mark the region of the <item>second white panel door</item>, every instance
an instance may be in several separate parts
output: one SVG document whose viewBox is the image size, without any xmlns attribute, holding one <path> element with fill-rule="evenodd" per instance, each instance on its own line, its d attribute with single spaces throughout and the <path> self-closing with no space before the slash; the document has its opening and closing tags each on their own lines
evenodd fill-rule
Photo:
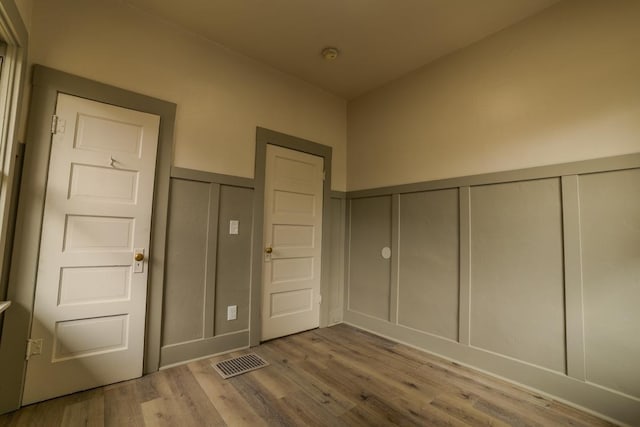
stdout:
<svg viewBox="0 0 640 427">
<path fill-rule="evenodd" d="M 263 276 L 262 329 L 262 341 L 314 328 L 319 326 L 320 285 L 322 234 L 323 190 L 323 174 L 324 158 L 269 144 L 266 153 L 265 186 Z"/>
</svg>

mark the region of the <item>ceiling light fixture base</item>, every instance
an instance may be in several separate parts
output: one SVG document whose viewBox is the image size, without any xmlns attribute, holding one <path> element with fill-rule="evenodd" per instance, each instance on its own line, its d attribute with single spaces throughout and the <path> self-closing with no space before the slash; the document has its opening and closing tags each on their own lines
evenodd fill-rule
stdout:
<svg viewBox="0 0 640 427">
<path fill-rule="evenodd" d="M 338 57 L 339 53 L 338 49 L 334 47 L 327 47 L 322 50 L 321 54 L 324 59 L 328 61 L 332 61 L 336 59 Z"/>
</svg>

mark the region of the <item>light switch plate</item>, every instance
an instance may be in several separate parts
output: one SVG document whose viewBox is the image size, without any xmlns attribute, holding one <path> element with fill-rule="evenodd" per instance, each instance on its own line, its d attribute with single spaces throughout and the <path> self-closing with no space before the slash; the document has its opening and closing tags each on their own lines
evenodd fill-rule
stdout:
<svg viewBox="0 0 640 427">
<path fill-rule="evenodd" d="M 239 233 L 239 221 L 237 220 L 230 220 L 229 227 L 229 234 L 234 235 L 240 234 Z"/>
<path fill-rule="evenodd" d="M 227 320 L 236 320 L 237 318 L 237 305 L 232 305 L 227 307 Z"/>
</svg>

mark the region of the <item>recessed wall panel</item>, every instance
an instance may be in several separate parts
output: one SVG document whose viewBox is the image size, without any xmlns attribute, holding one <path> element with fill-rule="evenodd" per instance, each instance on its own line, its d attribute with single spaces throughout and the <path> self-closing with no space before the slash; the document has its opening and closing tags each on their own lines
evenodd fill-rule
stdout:
<svg viewBox="0 0 640 427">
<path fill-rule="evenodd" d="M 381 254 L 382 247 L 391 247 L 391 196 L 386 196 L 351 199 L 350 230 L 350 236 L 348 308 L 355 311 L 385 320 L 389 320 L 390 288 L 390 259 L 384 259 Z"/>
<path fill-rule="evenodd" d="M 141 125 L 120 122 L 100 117 L 79 114 L 78 118 L 75 148 L 96 151 L 101 151 L 110 153 L 119 152 L 141 156 L 143 129 Z"/>
<path fill-rule="evenodd" d="M 215 335 L 248 329 L 249 325 L 249 304 L 251 260 L 253 189 L 222 185 L 220 191 L 219 225 L 218 234 L 218 248 L 216 268 L 215 323 Z M 227 321 L 227 309 L 229 305 L 237 305 L 237 320 Z M 229 234 L 229 220 L 239 220 L 239 235 L 234 235 Z"/>
<path fill-rule="evenodd" d="M 203 338 L 204 307 L 206 276 L 207 249 L 209 206 L 209 184 L 193 181 L 173 179 L 171 183 L 171 191 L 167 239 L 167 255 L 163 318 L 163 346 Z"/>
<path fill-rule="evenodd" d="M 400 196 L 400 251 L 401 256 L 399 261 L 398 320 L 400 324 L 416 329 L 454 340 L 458 338 L 459 260 L 459 230 L 458 189 L 443 190 L 406 194 Z"/>
<path fill-rule="evenodd" d="M 72 164 L 68 199 L 79 199 L 96 202 L 121 203 L 134 204 L 136 202 L 138 183 L 138 172 L 133 171 L 78 164 Z"/>
<path fill-rule="evenodd" d="M 345 263 L 345 214 L 346 200 L 339 198 L 330 198 L 331 215 L 330 228 L 331 228 L 330 241 L 331 248 L 329 252 L 330 286 L 329 295 L 330 299 L 329 314 L 329 323 L 331 324 L 343 321 L 344 301 Z"/>
<path fill-rule="evenodd" d="M 127 348 L 129 315 L 112 316 L 57 322 L 54 333 L 54 347 L 53 362 L 78 358 L 86 356 L 126 349 Z"/>
<path fill-rule="evenodd" d="M 579 176 L 580 221 L 581 229 L 584 321 L 586 376 L 589 381 L 640 399 L 640 169 L 627 170 Z"/>
<path fill-rule="evenodd" d="M 107 267 L 82 267 L 62 268 L 60 278 L 58 305 L 69 305 L 97 303 L 111 301 L 120 301 L 130 299 L 130 290 L 131 266 L 109 266 Z"/>
<path fill-rule="evenodd" d="M 471 324 L 470 335 L 471 345 L 560 372 L 565 372 L 565 348 L 562 222 L 560 179 L 553 178 L 540 180 L 471 187 Z"/>
<path fill-rule="evenodd" d="M 131 251 L 132 247 L 134 226 L 134 218 L 132 218 L 74 215 L 67 215 L 66 219 L 64 239 L 63 243 L 65 251 L 78 251 L 89 252 L 112 251 Z"/>
</svg>

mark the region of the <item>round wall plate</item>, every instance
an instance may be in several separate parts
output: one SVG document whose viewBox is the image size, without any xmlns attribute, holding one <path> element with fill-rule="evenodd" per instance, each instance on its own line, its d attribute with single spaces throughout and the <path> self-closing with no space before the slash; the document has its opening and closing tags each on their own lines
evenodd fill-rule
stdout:
<svg viewBox="0 0 640 427">
<path fill-rule="evenodd" d="M 388 247 L 383 247 L 381 251 L 381 256 L 382 254 L 383 259 L 390 259 L 391 255 L 391 249 Z"/>
</svg>

